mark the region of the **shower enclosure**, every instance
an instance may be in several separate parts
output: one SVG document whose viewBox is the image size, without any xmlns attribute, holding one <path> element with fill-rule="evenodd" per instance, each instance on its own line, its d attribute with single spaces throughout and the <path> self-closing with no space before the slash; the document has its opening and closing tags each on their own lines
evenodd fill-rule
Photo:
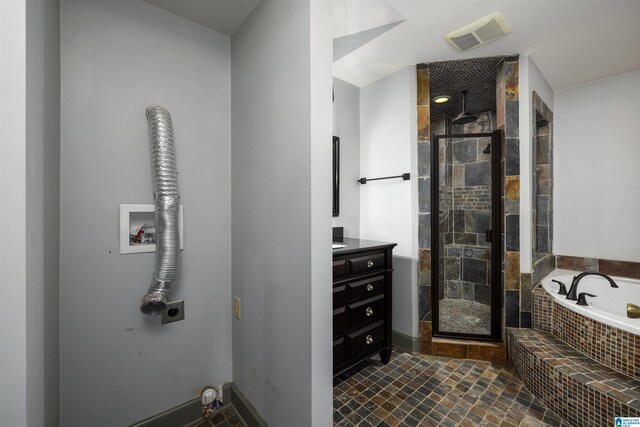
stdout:
<svg viewBox="0 0 640 427">
<path fill-rule="evenodd" d="M 500 340 L 501 320 L 500 278 L 502 274 L 501 161 L 502 131 L 498 130 L 490 133 L 476 133 L 433 135 L 431 196 L 433 217 L 432 274 L 433 335 L 443 337 L 460 337 L 484 340 Z"/>
</svg>

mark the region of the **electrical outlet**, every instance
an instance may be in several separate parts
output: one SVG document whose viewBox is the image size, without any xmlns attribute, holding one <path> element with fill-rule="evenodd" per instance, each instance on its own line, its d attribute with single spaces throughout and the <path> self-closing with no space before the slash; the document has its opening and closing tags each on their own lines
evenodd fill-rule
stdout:
<svg viewBox="0 0 640 427">
<path fill-rule="evenodd" d="M 168 302 L 166 309 L 161 313 L 161 323 L 164 324 L 184 320 L 185 316 L 184 307 L 184 300 Z"/>
<path fill-rule="evenodd" d="M 240 298 L 234 296 L 233 301 L 233 315 L 236 319 L 240 320 L 241 318 L 241 302 Z"/>
</svg>

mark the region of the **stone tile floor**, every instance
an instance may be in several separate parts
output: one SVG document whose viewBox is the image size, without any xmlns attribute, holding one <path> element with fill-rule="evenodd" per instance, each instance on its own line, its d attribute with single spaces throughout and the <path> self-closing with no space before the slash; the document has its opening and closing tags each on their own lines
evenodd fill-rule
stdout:
<svg viewBox="0 0 640 427">
<path fill-rule="evenodd" d="M 502 427 L 517 426 L 569 426 L 531 394 L 510 369 L 491 366 L 490 362 L 412 355 L 394 350 L 394 355 L 388 365 L 382 365 L 378 358 L 373 358 L 334 378 L 333 403 L 334 426 L 384 427 L 409 426 L 498 426 Z"/>
<path fill-rule="evenodd" d="M 204 420 L 194 426 L 195 427 L 246 427 L 246 425 L 238 415 L 235 409 L 231 404 L 227 406 L 222 408 L 212 417 L 208 420 Z"/>
<path fill-rule="evenodd" d="M 490 306 L 488 305 L 461 299 L 452 299 L 446 298 L 439 301 L 440 319 L 440 330 L 444 332 L 451 332 L 484 335 L 489 335 L 491 322 L 490 315 Z"/>
</svg>

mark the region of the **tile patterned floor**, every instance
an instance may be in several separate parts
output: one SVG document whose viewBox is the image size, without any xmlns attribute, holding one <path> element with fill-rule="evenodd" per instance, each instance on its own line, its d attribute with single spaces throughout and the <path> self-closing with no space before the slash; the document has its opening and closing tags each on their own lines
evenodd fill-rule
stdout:
<svg viewBox="0 0 640 427">
<path fill-rule="evenodd" d="M 489 335 L 491 322 L 490 315 L 490 307 L 491 306 L 461 299 L 447 299 L 439 301 L 440 319 L 440 331 L 485 335 Z"/>
<path fill-rule="evenodd" d="M 246 427 L 246 424 L 242 420 L 237 414 L 235 408 L 231 405 L 227 405 L 229 406 L 224 407 L 216 414 L 208 420 L 204 420 L 196 425 L 195 427 Z"/>
<path fill-rule="evenodd" d="M 531 394 L 511 370 L 492 366 L 489 362 L 433 357 L 396 352 L 389 364 L 385 366 L 376 357 L 334 378 L 334 426 L 349 427 L 443 426 L 448 427 L 465 426 L 533 427 L 546 426 L 570 427 Z"/>
</svg>

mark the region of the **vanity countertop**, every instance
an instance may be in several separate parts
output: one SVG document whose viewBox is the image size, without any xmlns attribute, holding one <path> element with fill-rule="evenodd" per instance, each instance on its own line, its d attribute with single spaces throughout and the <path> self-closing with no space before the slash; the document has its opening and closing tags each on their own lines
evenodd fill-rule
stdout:
<svg viewBox="0 0 640 427">
<path fill-rule="evenodd" d="M 343 243 L 348 245 L 346 247 L 333 249 L 333 256 L 338 255 L 349 254 L 355 252 L 359 252 L 365 250 L 373 250 L 378 249 L 391 248 L 395 247 L 398 243 L 393 243 L 376 241 L 359 239 L 349 238 L 343 238 L 335 243 Z"/>
</svg>

